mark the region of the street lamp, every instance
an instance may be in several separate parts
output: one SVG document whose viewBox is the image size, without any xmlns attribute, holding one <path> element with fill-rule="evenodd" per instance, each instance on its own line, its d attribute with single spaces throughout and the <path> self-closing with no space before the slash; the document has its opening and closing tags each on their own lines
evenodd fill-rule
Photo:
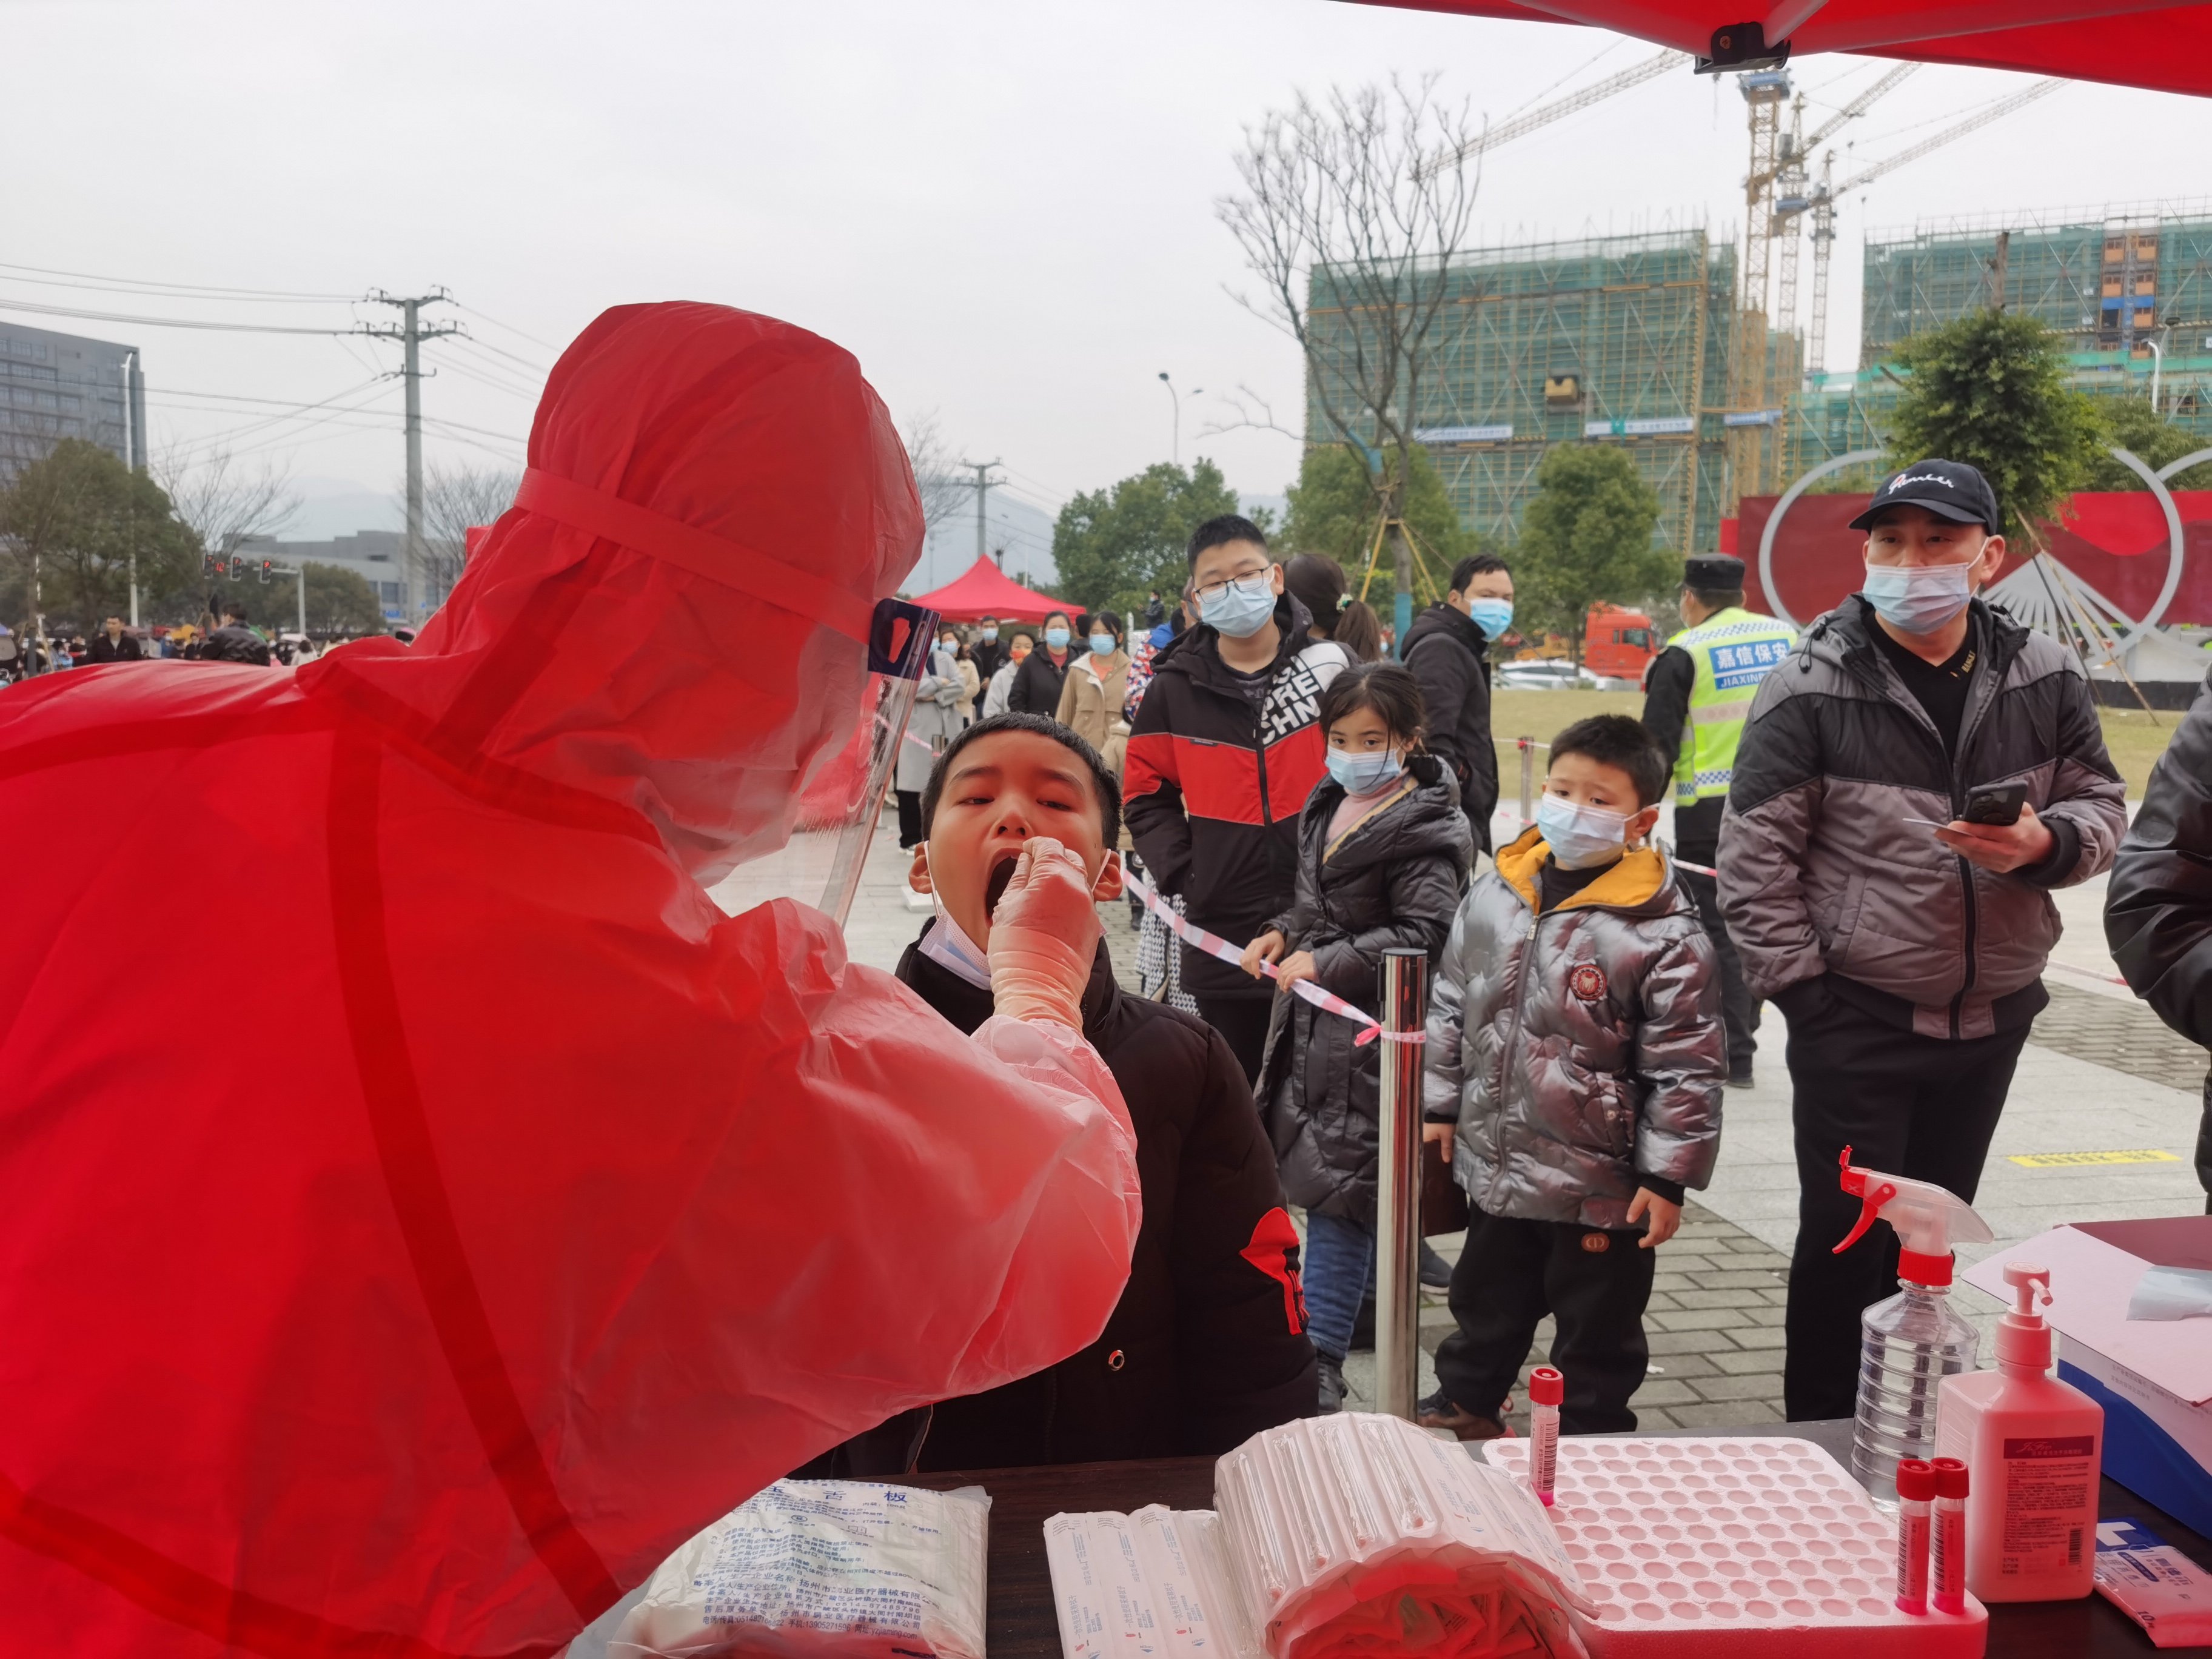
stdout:
<svg viewBox="0 0 2212 1659">
<path fill-rule="evenodd" d="M 2160 398 L 2160 382 L 2162 369 L 2162 349 L 2158 341 L 2146 337 L 2142 341 L 2154 353 L 2154 371 L 2151 387 L 2150 404 L 2154 415 L 2158 414 Z"/>
<path fill-rule="evenodd" d="M 1158 378 L 1170 392 L 1173 416 L 1171 459 L 1174 465 L 1180 465 L 1179 421 L 1181 400 L 1185 397 L 1195 397 L 1202 394 L 1203 387 L 1193 387 L 1188 393 L 1178 394 L 1171 381 L 1170 373 L 1163 371 L 1158 374 Z"/>
</svg>

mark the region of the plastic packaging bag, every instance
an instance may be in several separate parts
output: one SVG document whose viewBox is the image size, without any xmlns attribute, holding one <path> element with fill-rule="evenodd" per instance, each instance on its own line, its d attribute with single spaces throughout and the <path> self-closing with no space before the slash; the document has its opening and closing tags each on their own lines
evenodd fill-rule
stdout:
<svg viewBox="0 0 2212 1659">
<path fill-rule="evenodd" d="M 696 1659 L 736 1654 L 845 1659 L 983 1659 L 988 1495 L 978 1486 L 946 1493 L 876 1483 L 780 1480 L 691 1539 L 660 1566 L 607 1647 L 610 1659 Z"/>
</svg>

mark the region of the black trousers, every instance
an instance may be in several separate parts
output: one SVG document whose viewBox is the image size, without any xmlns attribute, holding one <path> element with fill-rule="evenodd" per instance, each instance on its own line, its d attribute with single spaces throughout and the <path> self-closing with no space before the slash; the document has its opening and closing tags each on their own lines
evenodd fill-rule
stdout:
<svg viewBox="0 0 2212 1659">
<path fill-rule="evenodd" d="M 1730 1076 L 1741 1077 L 1752 1072 L 1756 1051 L 1756 1034 L 1760 1023 L 1761 1004 L 1744 981 L 1741 957 L 1726 927 L 1718 903 L 1716 878 L 1680 869 L 1679 878 L 1692 896 L 1705 927 L 1714 945 L 1718 961 L 1724 1027 Z M 1703 848 L 1681 854 L 1693 863 L 1714 864 L 1713 849 Z"/>
<path fill-rule="evenodd" d="M 1459 1328 L 1445 1336 L 1435 1356 L 1439 1384 L 1447 1397 L 1469 1413 L 1495 1418 L 1528 1355 L 1538 1323 L 1547 1311 L 1555 1318 L 1556 1334 L 1549 1358 L 1565 1377 L 1561 1431 L 1583 1434 L 1634 1430 L 1638 1421 L 1627 1401 L 1645 1378 L 1650 1353 L 1642 1321 L 1654 1281 L 1656 1251 L 1638 1247 L 1642 1231 L 1615 1231 L 1488 1215 L 1473 1211 L 1465 1244 L 1454 1270 L 1448 1300 Z"/>
<path fill-rule="evenodd" d="M 924 841 L 920 791 L 900 789 L 895 791 L 897 805 L 901 850 L 908 850 Z"/>
<path fill-rule="evenodd" d="M 1972 1201 L 2027 1030 L 1954 1042 L 1905 1031 L 1838 1000 L 1822 987 L 1793 990 L 1787 1056 L 1793 1087 L 1793 1122 L 1800 1185 L 1800 1220 L 1788 1291 L 1784 1389 L 1786 1416 L 1793 1421 L 1846 1417 L 1855 1413 L 1863 1310 L 1897 1291 L 1898 1243 L 1893 1229 L 1880 1224 L 1840 1256 L 1832 1252 L 1854 1226 L 1862 1202 L 1840 1190 L 1839 1154 L 1848 1144 L 1854 1164 L 1939 1185 Z"/>
<path fill-rule="evenodd" d="M 1274 1000 L 1271 990 L 1258 996 L 1244 995 L 1214 996 L 1194 993 L 1199 1015 L 1224 1037 L 1245 1073 L 1249 1084 L 1256 1085 Z"/>
</svg>

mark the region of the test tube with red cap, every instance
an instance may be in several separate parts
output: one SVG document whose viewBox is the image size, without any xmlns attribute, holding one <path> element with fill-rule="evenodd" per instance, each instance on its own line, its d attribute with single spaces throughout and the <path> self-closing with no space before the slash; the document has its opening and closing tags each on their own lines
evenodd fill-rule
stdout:
<svg viewBox="0 0 2212 1659">
<path fill-rule="evenodd" d="M 1936 1471 L 1930 1462 L 1917 1459 L 1901 1459 L 1896 1468 L 1896 1489 L 1899 1498 L 1896 1607 L 1907 1613 L 1923 1614 L 1929 1611 L 1929 1593 L 1931 1506 L 1936 1490 Z"/>
<path fill-rule="evenodd" d="M 1967 1466 L 1960 1459 L 1938 1457 L 1932 1462 L 1935 1488 L 1932 1517 L 1930 1599 L 1936 1613 L 1964 1613 L 1966 1565 L 1965 1542 L 1965 1505 L 1970 1486 Z"/>
<path fill-rule="evenodd" d="M 1559 1410 L 1564 1393 L 1564 1374 L 1552 1366 L 1535 1367 L 1529 1376 L 1530 1425 L 1529 1466 L 1531 1483 L 1543 1504 L 1549 1506 L 1553 1504 L 1557 1460 Z"/>
</svg>

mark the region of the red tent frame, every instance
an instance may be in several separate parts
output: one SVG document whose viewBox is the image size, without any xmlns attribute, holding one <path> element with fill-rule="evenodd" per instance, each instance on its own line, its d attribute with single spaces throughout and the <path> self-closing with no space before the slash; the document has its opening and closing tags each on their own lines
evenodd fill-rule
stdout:
<svg viewBox="0 0 2212 1659">
<path fill-rule="evenodd" d="M 1728 33 L 1735 52 L 1755 42 L 1786 42 L 1792 54 L 1846 52 L 1939 64 L 1974 65 L 2203 96 L 2212 94 L 2212 4 L 2151 6 L 2118 0 L 1782 0 L 1763 14 L 1740 0 L 1547 0 L 1541 5 L 1508 0 L 1364 0 L 1364 3 L 1524 21 L 1575 23 L 1611 29 L 1703 57 L 1724 60 L 1731 49 L 1715 40 Z"/>
</svg>

